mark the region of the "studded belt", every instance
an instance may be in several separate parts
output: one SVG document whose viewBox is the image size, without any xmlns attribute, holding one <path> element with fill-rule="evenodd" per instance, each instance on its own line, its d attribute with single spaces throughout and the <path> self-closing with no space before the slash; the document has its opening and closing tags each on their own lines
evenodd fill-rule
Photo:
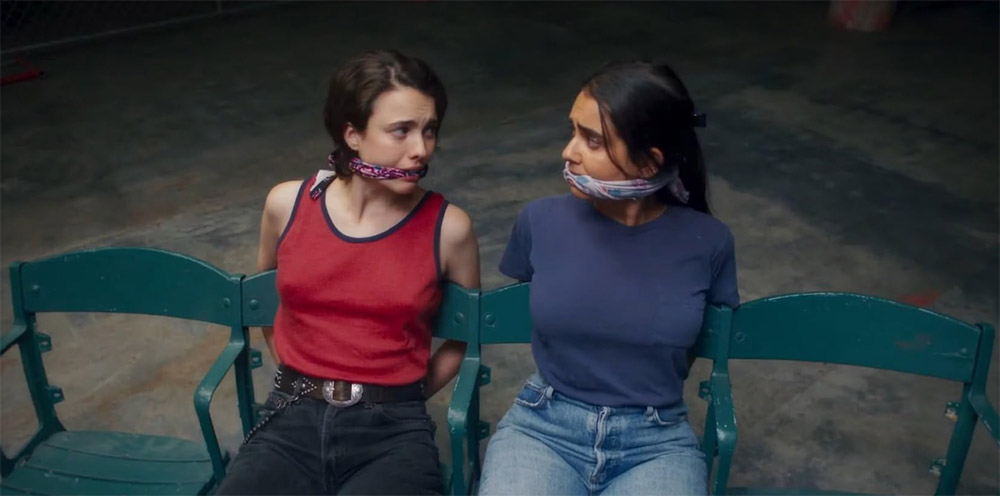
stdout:
<svg viewBox="0 0 1000 496">
<path fill-rule="evenodd" d="M 312 377 L 284 365 L 280 365 L 275 378 L 275 389 L 284 393 L 297 397 L 309 397 L 327 402 L 332 405 L 340 407 L 348 407 L 360 402 L 379 403 L 386 403 L 412 401 L 422 401 L 426 399 L 424 382 L 420 381 L 405 385 L 397 386 L 386 386 L 358 383 L 340 380 L 330 380 Z"/>
</svg>

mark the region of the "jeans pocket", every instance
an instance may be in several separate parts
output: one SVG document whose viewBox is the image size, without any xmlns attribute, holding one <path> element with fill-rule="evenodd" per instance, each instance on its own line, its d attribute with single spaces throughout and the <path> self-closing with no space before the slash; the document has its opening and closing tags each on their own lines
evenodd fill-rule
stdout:
<svg viewBox="0 0 1000 496">
<path fill-rule="evenodd" d="M 547 402 L 551 393 L 551 386 L 544 388 L 533 383 L 529 379 L 515 398 L 515 404 L 532 409 L 537 409 L 543 407 Z"/>
</svg>

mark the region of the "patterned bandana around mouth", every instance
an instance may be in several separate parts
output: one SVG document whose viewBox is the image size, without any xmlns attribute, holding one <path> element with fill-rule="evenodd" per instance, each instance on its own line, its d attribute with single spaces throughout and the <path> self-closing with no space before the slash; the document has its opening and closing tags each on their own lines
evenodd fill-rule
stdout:
<svg viewBox="0 0 1000 496">
<path fill-rule="evenodd" d="M 568 162 L 564 165 L 563 176 L 568 183 L 592 198 L 617 200 L 632 199 L 639 199 L 653 194 L 664 187 L 668 187 L 673 195 L 680 201 L 686 204 L 689 198 L 689 194 L 675 171 L 672 173 L 664 171 L 649 179 L 641 178 L 617 181 L 603 181 L 587 175 L 578 175 L 570 172 Z"/>
<path fill-rule="evenodd" d="M 362 177 L 379 180 L 388 180 L 415 177 L 422 178 L 428 173 L 428 166 L 424 165 L 418 169 L 410 170 L 393 167 L 376 165 L 366 162 L 357 157 L 353 157 L 348 164 L 352 171 Z M 333 167 L 333 156 L 328 157 L 328 163 Z"/>
<path fill-rule="evenodd" d="M 413 177 L 422 178 L 428 173 L 428 165 L 414 170 L 408 170 L 392 167 L 380 166 L 363 161 L 356 157 L 351 159 L 348 165 L 354 173 L 370 179 L 385 180 Z M 318 171 L 315 183 L 310 190 L 311 199 L 317 199 L 335 178 L 335 162 L 333 152 L 328 157 L 328 163 L 329 169 L 322 169 Z"/>
</svg>

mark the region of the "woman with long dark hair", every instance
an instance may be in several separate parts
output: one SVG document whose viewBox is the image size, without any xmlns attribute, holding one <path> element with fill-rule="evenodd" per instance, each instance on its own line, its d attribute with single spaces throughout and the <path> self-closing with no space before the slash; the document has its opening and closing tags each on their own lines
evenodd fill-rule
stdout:
<svg viewBox="0 0 1000 496">
<path fill-rule="evenodd" d="M 739 305 L 733 239 L 729 229 L 709 212 L 705 164 L 695 129 L 705 124 L 679 77 L 669 66 L 640 62 L 610 64 L 586 80 L 569 113 L 571 137 L 562 154 L 569 194 L 532 201 L 520 213 L 500 265 L 501 272 L 520 281 L 531 281 L 532 351 L 539 372 L 528 379 L 491 439 L 485 458 L 480 494 L 706 494 L 706 465 L 695 435 L 687 421 L 682 389 L 690 366 L 688 352 L 699 334 L 706 304 Z"/>
</svg>

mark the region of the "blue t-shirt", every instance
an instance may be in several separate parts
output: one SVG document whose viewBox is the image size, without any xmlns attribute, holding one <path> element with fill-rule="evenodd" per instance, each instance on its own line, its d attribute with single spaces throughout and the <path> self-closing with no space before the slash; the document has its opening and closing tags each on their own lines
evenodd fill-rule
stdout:
<svg viewBox="0 0 1000 496">
<path fill-rule="evenodd" d="M 693 345 L 700 330 L 706 304 L 739 305 L 734 254 L 734 240 L 727 226 L 713 217 L 686 207 L 670 206 L 659 218 L 635 227 L 625 226 L 603 215 L 587 201 L 568 195 L 532 200 L 519 215 L 499 268 L 504 275 L 530 283 L 530 309 L 533 320 L 532 351 L 541 376 L 562 394 L 591 404 L 607 406 L 666 406 L 682 400 L 683 383 L 688 374 L 687 350 Z"/>
</svg>

